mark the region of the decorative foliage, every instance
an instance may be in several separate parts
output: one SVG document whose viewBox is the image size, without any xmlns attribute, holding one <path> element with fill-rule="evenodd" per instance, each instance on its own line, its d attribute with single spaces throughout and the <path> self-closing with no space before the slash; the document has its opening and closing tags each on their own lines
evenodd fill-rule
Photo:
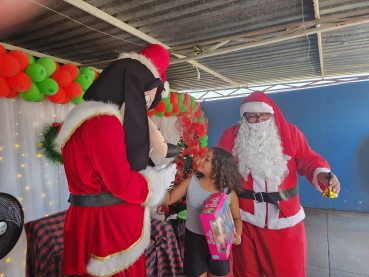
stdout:
<svg viewBox="0 0 369 277">
<path fill-rule="evenodd" d="M 62 124 L 58 123 L 54 123 L 52 124 L 47 126 L 44 130 L 42 134 L 42 138 L 39 144 L 39 148 L 41 152 L 47 159 L 55 164 L 62 165 L 63 163 L 63 157 L 61 152 L 57 151 L 56 147 L 55 140 L 62 126 Z"/>
</svg>

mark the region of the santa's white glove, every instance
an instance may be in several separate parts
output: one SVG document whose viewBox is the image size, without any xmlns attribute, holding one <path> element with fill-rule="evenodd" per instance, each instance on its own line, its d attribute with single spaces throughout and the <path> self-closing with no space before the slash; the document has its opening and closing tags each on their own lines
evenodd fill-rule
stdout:
<svg viewBox="0 0 369 277">
<path fill-rule="evenodd" d="M 164 165 L 155 166 L 154 169 L 163 177 L 163 181 L 164 185 L 167 190 L 167 191 L 171 190 L 174 184 L 175 177 L 177 170 L 177 166 L 176 164 L 172 164 L 167 167 Z"/>
</svg>

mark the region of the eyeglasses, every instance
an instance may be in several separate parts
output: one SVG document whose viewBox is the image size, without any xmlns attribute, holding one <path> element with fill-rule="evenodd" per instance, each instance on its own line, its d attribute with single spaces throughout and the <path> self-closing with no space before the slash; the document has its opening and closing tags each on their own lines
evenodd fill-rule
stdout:
<svg viewBox="0 0 369 277">
<path fill-rule="evenodd" d="M 264 121 L 269 119 L 271 117 L 271 113 L 265 113 L 261 114 L 258 116 L 255 114 L 251 114 L 245 113 L 244 115 L 248 122 L 250 123 L 254 123 L 259 120 L 257 119 L 259 118 Z"/>
</svg>

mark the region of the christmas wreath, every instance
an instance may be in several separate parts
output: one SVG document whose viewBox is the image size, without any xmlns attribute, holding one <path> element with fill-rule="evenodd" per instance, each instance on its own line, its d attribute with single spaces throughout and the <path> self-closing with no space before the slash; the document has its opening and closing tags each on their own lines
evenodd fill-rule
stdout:
<svg viewBox="0 0 369 277">
<path fill-rule="evenodd" d="M 50 161 L 56 164 L 61 165 L 63 164 L 63 157 L 61 152 L 57 150 L 55 140 L 63 124 L 59 123 L 54 123 L 52 124 L 47 126 L 42 133 L 43 134 L 39 144 L 39 149 L 44 156 Z"/>
</svg>

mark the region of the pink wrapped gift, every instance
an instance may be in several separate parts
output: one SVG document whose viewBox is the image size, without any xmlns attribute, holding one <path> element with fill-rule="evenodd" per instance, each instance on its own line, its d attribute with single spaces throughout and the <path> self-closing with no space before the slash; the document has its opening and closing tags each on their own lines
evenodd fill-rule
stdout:
<svg viewBox="0 0 369 277">
<path fill-rule="evenodd" d="M 215 193 L 208 199 L 210 200 L 204 202 L 204 208 L 200 216 L 210 251 L 213 260 L 226 260 L 228 259 L 234 238 L 234 234 L 235 230 L 233 219 L 229 208 L 226 199 L 226 193 Z"/>
</svg>

